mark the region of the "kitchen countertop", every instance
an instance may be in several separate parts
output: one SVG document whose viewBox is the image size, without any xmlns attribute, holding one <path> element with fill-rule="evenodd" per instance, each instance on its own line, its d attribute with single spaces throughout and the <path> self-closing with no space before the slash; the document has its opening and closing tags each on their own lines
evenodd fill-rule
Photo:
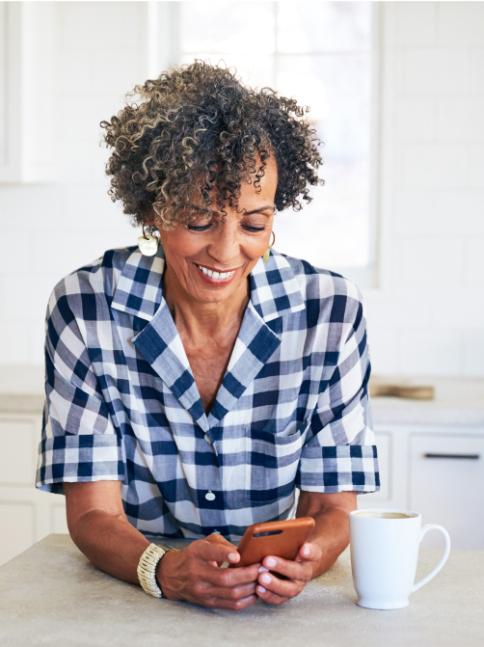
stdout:
<svg viewBox="0 0 484 647">
<path fill-rule="evenodd" d="M 348 548 L 328 572 L 312 581 L 298 597 L 280 607 L 266 605 L 262 602 L 240 612 L 203 608 L 189 603 L 155 599 L 148 596 L 138 587 L 120 581 L 95 569 L 75 546 L 68 535 L 57 534 L 48 536 L 0 568 L 0 644 L 4 647 L 59 645 L 65 647 L 155 645 L 211 647 L 215 645 L 254 646 L 262 641 L 282 647 L 298 644 L 350 647 L 358 645 L 405 647 L 417 644 L 433 647 L 471 647 L 484 644 L 484 550 L 453 550 L 448 562 L 434 580 L 413 595 L 408 608 L 387 611 L 364 609 L 355 605 L 356 596 L 352 584 L 350 559 Z M 422 550 L 418 576 L 429 571 L 438 558 L 438 552 Z M 169 541 L 179 546 L 187 542 Z"/>
<path fill-rule="evenodd" d="M 371 397 L 371 406 L 375 427 L 386 425 L 413 425 L 461 427 L 467 426 L 481 428 L 484 432 L 484 379 L 469 379 L 422 377 L 412 379 L 401 377 L 400 382 L 407 385 L 432 385 L 435 389 L 435 397 L 431 400 L 415 400 L 406 398 L 386 397 Z M 398 381 L 398 377 L 392 379 L 387 377 L 384 379 L 391 383 Z"/>
<path fill-rule="evenodd" d="M 484 379 L 466 379 L 426 377 L 410 378 L 406 376 L 373 376 L 374 381 L 393 383 L 398 382 L 408 385 L 434 385 L 436 397 L 432 400 L 416 400 L 392 397 L 371 397 L 371 409 L 375 428 L 387 425 L 463 426 L 478 427 L 484 429 Z M 43 404 L 43 395 L 42 391 L 43 377 L 39 367 L 33 367 L 31 372 L 25 367 L 12 367 L 11 372 L 0 366 L 0 414 L 11 414 L 40 415 Z"/>
</svg>

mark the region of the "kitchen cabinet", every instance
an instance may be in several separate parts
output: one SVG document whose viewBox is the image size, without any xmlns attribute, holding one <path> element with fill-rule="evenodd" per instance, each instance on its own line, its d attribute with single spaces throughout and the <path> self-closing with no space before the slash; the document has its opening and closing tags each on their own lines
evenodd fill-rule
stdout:
<svg viewBox="0 0 484 647">
<path fill-rule="evenodd" d="M 452 427 L 424 425 L 387 425 L 375 427 L 380 465 L 382 488 L 378 493 L 358 495 L 358 508 L 396 508 L 416 511 L 422 513 L 423 523 L 435 523 L 443 525 L 450 533 L 453 546 L 457 548 L 484 548 L 484 515 L 481 502 L 484 489 L 484 426 Z M 438 534 L 429 533 L 424 540 L 426 547 L 437 548 L 442 540 Z"/>
<path fill-rule="evenodd" d="M 35 475 L 38 443 L 40 436 L 41 416 L 37 414 L 8 414 L 0 414 L 0 437 L 2 444 L 0 455 L 0 515 L 1 523 L 0 564 L 4 563 L 45 536 L 54 532 L 67 533 L 64 497 L 35 490 Z"/>
<path fill-rule="evenodd" d="M 484 548 L 484 513 L 482 503 L 482 497 L 484 490 L 484 471 L 483 467 L 484 447 L 484 435 L 468 435 L 464 430 L 460 433 L 428 433 L 410 434 L 409 455 L 410 466 L 408 499 L 410 508 L 422 512 L 424 519 L 434 520 L 445 526 L 449 532 L 454 546 L 461 548 Z M 442 542 L 441 538 L 428 534 L 429 543 Z"/>
</svg>

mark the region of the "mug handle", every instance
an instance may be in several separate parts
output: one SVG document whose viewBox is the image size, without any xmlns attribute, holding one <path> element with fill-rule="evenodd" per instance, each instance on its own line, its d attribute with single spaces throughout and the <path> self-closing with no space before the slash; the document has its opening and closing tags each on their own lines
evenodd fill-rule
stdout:
<svg viewBox="0 0 484 647">
<path fill-rule="evenodd" d="M 438 530 L 443 534 L 445 542 L 444 553 L 440 560 L 433 570 L 427 575 L 414 584 L 412 589 L 412 593 L 418 590 L 435 577 L 445 564 L 450 554 L 451 542 L 449 533 L 444 527 L 434 524 L 425 524 L 420 530 L 419 546 L 424 536 L 431 530 Z"/>
</svg>

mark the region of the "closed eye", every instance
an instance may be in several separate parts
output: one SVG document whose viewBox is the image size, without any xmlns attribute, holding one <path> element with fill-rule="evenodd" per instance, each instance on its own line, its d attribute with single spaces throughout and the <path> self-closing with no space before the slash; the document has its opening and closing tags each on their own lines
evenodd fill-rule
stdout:
<svg viewBox="0 0 484 647">
<path fill-rule="evenodd" d="M 254 232 L 260 232 L 265 230 L 265 228 L 264 226 L 258 227 L 247 225 L 243 225 L 246 230 Z"/>
<path fill-rule="evenodd" d="M 214 223 L 209 223 L 205 225 L 198 225 L 186 224 L 187 228 L 191 231 L 200 232 L 204 232 L 210 229 Z M 242 227 L 248 231 L 253 232 L 261 232 L 265 230 L 265 227 L 263 226 L 256 227 L 251 225 L 243 224 Z"/>
<path fill-rule="evenodd" d="M 205 231 L 209 229 L 212 225 L 212 223 L 210 223 L 206 225 L 192 225 L 188 224 L 186 228 L 192 231 Z"/>
</svg>

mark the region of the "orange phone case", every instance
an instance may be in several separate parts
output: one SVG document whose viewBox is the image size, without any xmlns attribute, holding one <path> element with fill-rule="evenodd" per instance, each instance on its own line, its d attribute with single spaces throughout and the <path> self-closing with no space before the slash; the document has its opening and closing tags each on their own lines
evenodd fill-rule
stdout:
<svg viewBox="0 0 484 647">
<path fill-rule="evenodd" d="M 239 545 L 239 552 L 241 556 L 239 563 L 232 566 L 245 566 L 260 562 L 266 555 L 272 555 L 294 560 L 301 546 L 307 538 L 315 523 L 312 517 L 307 516 L 294 519 L 266 522 L 253 524 L 247 528 Z"/>
</svg>

